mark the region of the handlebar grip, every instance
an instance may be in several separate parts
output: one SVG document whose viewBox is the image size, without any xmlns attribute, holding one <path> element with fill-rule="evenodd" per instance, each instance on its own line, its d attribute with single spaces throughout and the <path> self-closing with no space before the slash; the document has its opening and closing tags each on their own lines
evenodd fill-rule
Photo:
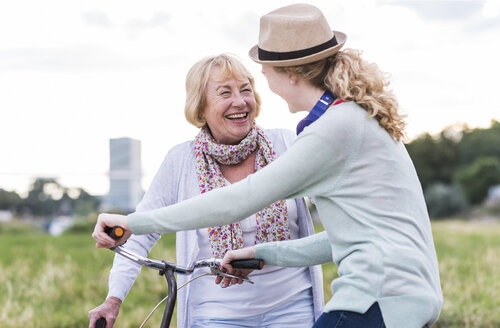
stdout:
<svg viewBox="0 0 500 328">
<path fill-rule="evenodd" d="M 116 240 L 118 240 L 123 236 L 125 232 L 123 228 L 119 226 L 116 226 L 112 227 L 105 227 L 104 231 L 112 238 Z"/>
<path fill-rule="evenodd" d="M 264 261 L 259 259 L 247 259 L 243 260 L 235 260 L 231 262 L 230 263 L 233 268 L 248 269 L 255 269 L 260 270 L 262 269 L 264 265 Z"/>
<path fill-rule="evenodd" d="M 106 322 L 105 318 L 102 317 L 100 318 L 95 322 L 95 326 L 93 327 L 98 328 L 105 328 L 106 326 Z"/>
</svg>

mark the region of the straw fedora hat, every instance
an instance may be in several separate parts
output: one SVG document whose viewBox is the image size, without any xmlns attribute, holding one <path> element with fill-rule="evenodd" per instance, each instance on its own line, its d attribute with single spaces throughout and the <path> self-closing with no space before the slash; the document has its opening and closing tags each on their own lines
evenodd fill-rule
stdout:
<svg viewBox="0 0 500 328">
<path fill-rule="evenodd" d="M 251 59 L 260 64 L 267 64 L 273 66 L 289 66 L 307 64 L 331 56 L 340 50 L 344 44 L 347 38 L 344 33 L 337 31 L 332 31 L 322 12 L 314 6 L 307 4 L 293 4 L 273 11 L 261 17 L 260 22 L 259 44 L 251 48 L 249 52 Z"/>
</svg>

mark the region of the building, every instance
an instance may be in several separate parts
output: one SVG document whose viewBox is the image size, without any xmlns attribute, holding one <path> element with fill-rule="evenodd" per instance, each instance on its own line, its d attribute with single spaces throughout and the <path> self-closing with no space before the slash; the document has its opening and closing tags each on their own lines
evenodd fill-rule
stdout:
<svg viewBox="0 0 500 328">
<path fill-rule="evenodd" d="M 117 138 L 115 139 L 110 139 L 110 165 L 109 170 L 110 188 L 106 203 L 106 207 L 126 212 L 133 212 L 144 194 L 141 184 L 142 175 L 141 162 L 141 141 L 130 138 Z"/>
</svg>

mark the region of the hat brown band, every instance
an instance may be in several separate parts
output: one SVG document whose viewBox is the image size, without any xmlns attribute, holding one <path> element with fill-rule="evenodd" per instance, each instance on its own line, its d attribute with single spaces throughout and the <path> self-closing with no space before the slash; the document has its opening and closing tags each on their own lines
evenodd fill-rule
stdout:
<svg viewBox="0 0 500 328">
<path fill-rule="evenodd" d="M 334 35 L 332 39 L 322 44 L 309 48 L 295 51 L 285 52 L 273 52 L 264 50 L 259 47 L 258 50 L 258 54 L 259 60 L 273 61 L 274 60 L 287 60 L 300 58 L 315 54 L 322 51 L 332 47 L 336 46 L 338 43 Z"/>
</svg>

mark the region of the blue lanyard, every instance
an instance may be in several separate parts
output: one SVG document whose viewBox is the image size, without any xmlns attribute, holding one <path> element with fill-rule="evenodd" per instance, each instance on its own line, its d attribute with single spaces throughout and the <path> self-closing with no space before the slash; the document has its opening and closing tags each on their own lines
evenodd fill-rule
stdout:
<svg viewBox="0 0 500 328">
<path fill-rule="evenodd" d="M 336 98 L 330 90 L 326 90 L 320 99 L 306 117 L 298 123 L 297 128 L 297 136 L 302 132 L 304 128 L 311 124 L 315 121 L 322 115 L 323 115 Z"/>
</svg>

